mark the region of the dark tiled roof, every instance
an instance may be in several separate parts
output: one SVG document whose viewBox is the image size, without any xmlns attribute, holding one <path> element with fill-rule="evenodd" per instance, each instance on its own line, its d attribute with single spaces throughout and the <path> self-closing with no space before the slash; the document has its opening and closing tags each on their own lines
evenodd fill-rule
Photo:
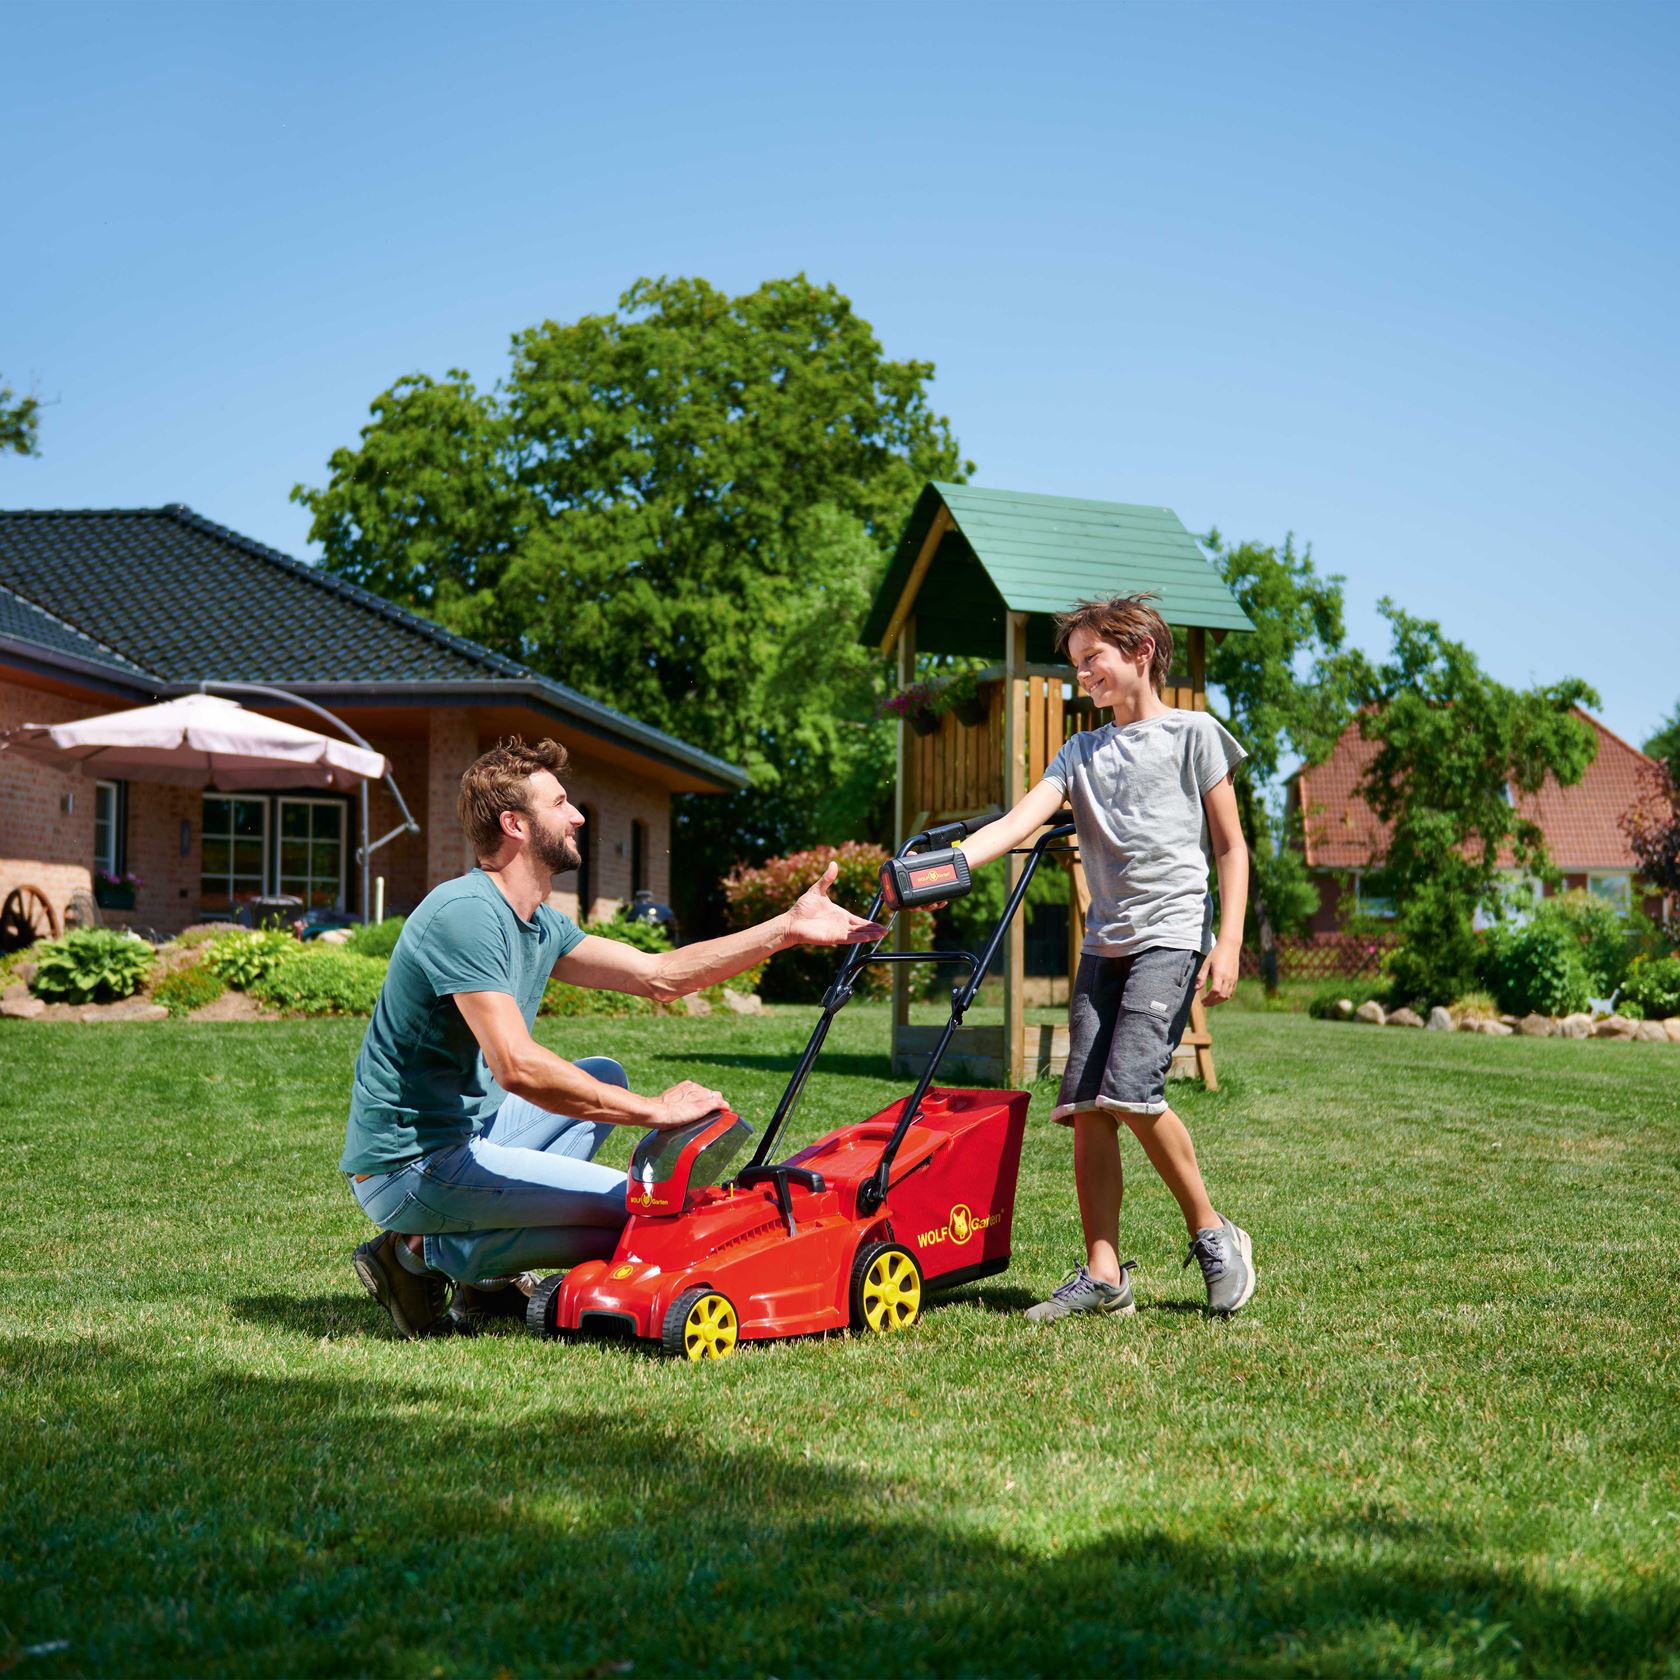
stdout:
<svg viewBox="0 0 1680 1680">
<path fill-rule="evenodd" d="M 0 511 L 0 586 L 61 629 L 101 645 L 130 669 L 142 669 L 169 686 L 210 680 L 298 685 L 460 684 L 509 683 L 623 741 L 688 765 L 727 786 L 745 786 L 747 777 L 732 765 L 337 578 L 206 520 L 180 504 L 154 510 Z M 67 652 L 59 643 L 24 637 Z"/>
<path fill-rule="evenodd" d="M 70 656 L 90 665 L 108 668 L 115 674 L 130 678 L 150 679 L 153 675 L 122 655 L 96 641 L 0 585 L 0 639 L 25 643 Z"/>
</svg>

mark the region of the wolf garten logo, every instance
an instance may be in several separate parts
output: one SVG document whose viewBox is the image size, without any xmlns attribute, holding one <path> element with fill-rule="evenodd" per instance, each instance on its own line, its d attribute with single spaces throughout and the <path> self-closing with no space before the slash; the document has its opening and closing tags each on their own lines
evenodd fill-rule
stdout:
<svg viewBox="0 0 1680 1680">
<path fill-rule="evenodd" d="M 633 1209 L 642 1210 L 658 1207 L 662 1208 L 670 1205 L 669 1198 L 655 1197 L 651 1189 L 631 1190 L 627 1193 L 627 1205 Z"/>
<path fill-rule="evenodd" d="M 917 1235 L 915 1239 L 917 1247 L 925 1249 L 946 1241 L 961 1245 L 983 1230 L 999 1222 L 1003 1216 L 1002 1211 L 993 1211 L 981 1216 L 975 1216 L 966 1204 L 958 1203 L 950 1209 L 945 1225 Z"/>
</svg>

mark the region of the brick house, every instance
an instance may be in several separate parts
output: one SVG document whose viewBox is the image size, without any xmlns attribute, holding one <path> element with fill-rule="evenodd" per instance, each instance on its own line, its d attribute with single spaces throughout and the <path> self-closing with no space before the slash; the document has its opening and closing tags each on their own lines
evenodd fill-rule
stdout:
<svg viewBox="0 0 1680 1680">
<path fill-rule="evenodd" d="M 583 868 L 560 878 L 552 903 L 581 919 L 608 914 L 640 887 L 668 899 L 671 794 L 744 789 L 744 771 L 346 583 L 178 507 L 106 511 L 0 511 L 0 729 L 66 721 L 191 692 L 204 680 L 277 684 L 333 711 L 385 755 L 422 832 L 401 837 L 373 855 L 389 912 L 410 909 L 432 886 L 471 865 L 453 809 L 461 771 L 502 735 L 555 736 L 571 751 L 567 788 L 586 815 Z M 73 891 L 90 892 L 95 869 L 143 877 L 132 911 L 107 911 L 109 922 L 143 924 L 164 932 L 232 910 L 241 899 L 280 891 L 359 914 L 359 798 L 312 789 L 226 794 L 65 772 L 0 754 L 0 899 L 23 882 L 38 886 L 61 915 Z M 371 787 L 371 833 L 378 838 L 401 821 L 387 787 Z M 239 696 L 250 708 L 325 732 L 331 727 L 302 709 Z"/>
<path fill-rule="evenodd" d="M 1320 887 L 1320 903 L 1310 926 L 1314 935 L 1338 932 L 1348 914 L 1387 915 L 1392 907 L 1363 886 L 1384 855 L 1389 832 L 1358 791 L 1379 744 L 1362 739 L 1357 720 L 1348 724 L 1325 762 L 1298 770 L 1289 785 L 1288 800 L 1301 814 L 1305 861 Z M 1517 795 L 1521 811 L 1540 826 L 1550 858 L 1563 874 L 1563 890 L 1585 889 L 1625 908 L 1636 892 L 1635 859 L 1617 821 L 1639 798 L 1639 772 L 1652 761 L 1577 707 L 1576 714 L 1596 732 L 1599 747 L 1581 782 L 1565 789 L 1549 778 L 1536 795 Z M 1661 917 L 1662 898 L 1639 892 L 1646 914 Z"/>
</svg>

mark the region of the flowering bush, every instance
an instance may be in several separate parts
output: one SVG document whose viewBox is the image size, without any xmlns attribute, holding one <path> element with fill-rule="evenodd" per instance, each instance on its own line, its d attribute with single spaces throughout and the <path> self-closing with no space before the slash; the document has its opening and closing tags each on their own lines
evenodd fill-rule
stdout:
<svg viewBox="0 0 1680 1680">
<path fill-rule="evenodd" d="M 878 845 L 850 840 L 839 847 L 821 846 L 770 860 L 758 867 L 738 867 L 722 883 L 730 926 L 742 929 L 787 910 L 833 861 L 839 866 L 829 897 L 858 915 L 867 914 L 878 889 L 879 870 L 887 855 Z M 799 1002 L 819 1001 L 838 968 L 842 952 L 840 948 L 800 947 L 775 955 L 765 971 L 761 991 L 767 1000 Z M 864 968 L 855 989 L 859 997 L 879 997 L 891 990 L 887 964 Z M 911 912 L 912 947 L 925 950 L 931 947 L 932 919 L 930 911 Z"/>
</svg>

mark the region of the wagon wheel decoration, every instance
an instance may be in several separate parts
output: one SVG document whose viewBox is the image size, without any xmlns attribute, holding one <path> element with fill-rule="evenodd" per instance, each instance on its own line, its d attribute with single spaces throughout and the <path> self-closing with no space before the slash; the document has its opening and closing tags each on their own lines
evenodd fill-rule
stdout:
<svg viewBox="0 0 1680 1680">
<path fill-rule="evenodd" d="M 24 883 L 13 888 L 0 906 L 0 953 L 9 953 L 26 948 L 42 939 L 57 937 L 60 930 L 58 916 L 44 892 L 34 884 Z"/>
</svg>

